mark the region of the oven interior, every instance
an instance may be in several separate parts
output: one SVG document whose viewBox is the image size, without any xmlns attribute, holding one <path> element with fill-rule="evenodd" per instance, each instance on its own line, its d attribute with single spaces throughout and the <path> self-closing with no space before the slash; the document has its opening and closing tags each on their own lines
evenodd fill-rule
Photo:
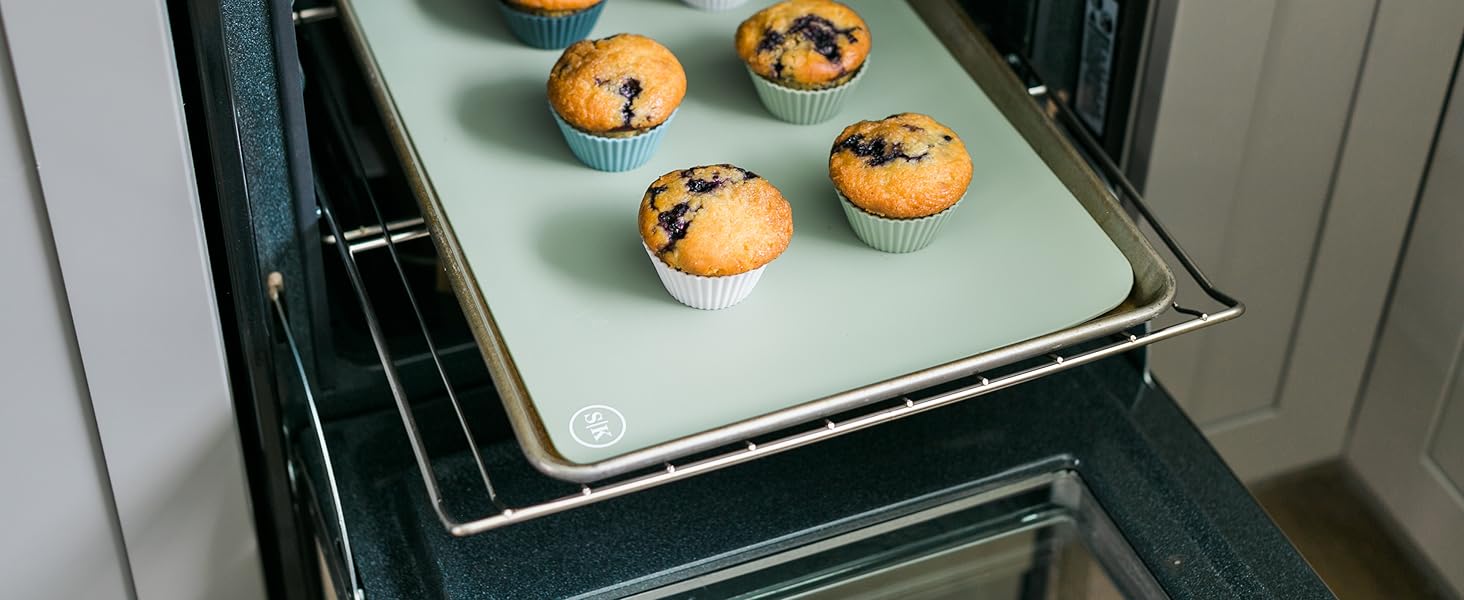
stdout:
<svg viewBox="0 0 1464 600">
<path fill-rule="evenodd" d="M 271 281 L 269 328 L 279 385 L 277 392 L 295 525 L 319 556 L 324 576 L 320 588 L 288 591 L 300 597 L 356 597 L 385 571 L 413 574 L 390 579 L 406 597 L 457 597 L 486 590 L 559 589 L 586 597 L 649 596 L 779 598 L 877 597 L 879 590 L 908 585 L 909 598 L 947 598 L 975 589 L 1007 590 L 1021 598 L 1061 597 L 1074 585 L 1110 586 L 1130 596 L 1159 590 L 1067 462 L 1036 459 L 1020 470 L 980 480 L 938 463 L 963 434 L 931 415 L 866 436 L 837 440 L 533 522 L 466 537 L 447 535 L 442 518 L 483 514 L 578 493 L 582 487 L 541 476 L 523 459 L 457 300 L 446 282 L 419 209 L 345 32 L 329 3 L 296 2 L 293 11 L 311 185 L 303 208 L 301 253 L 313 255 L 303 277 Z M 867 471 L 848 467 L 908 444 L 909 436 L 948 440 L 897 461 L 884 461 Z M 711 514 L 758 523 L 735 532 L 686 522 Z M 436 473 L 438 501 L 424 492 L 420 470 Z M 618 552 L 617 562 L 636 567 L 596 565 L 595 551 Z M 986 375 L 1015 374 L 1041 361 L 1036 358 Z M 963 379 L 921 393 L 927 397 L 973 383 Z M 577 536 L 575 531 L 613 531 L 620 536 Z M 414 442 L 431 463 L 412 462 Z M 462 569 L 486 564 L 465 584 Z M 679 553 L 663 552 L 669 542 L 689 546 Z"/>
</svg>

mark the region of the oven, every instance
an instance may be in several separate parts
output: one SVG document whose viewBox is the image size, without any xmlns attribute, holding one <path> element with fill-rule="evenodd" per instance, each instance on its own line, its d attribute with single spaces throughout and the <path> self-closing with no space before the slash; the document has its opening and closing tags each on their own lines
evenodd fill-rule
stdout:
<svg viewBox="0 0 1464 600">
<path fill-rule="evenodd" d="M 1124 174 L 1125 157 L 1140 139 L 1146 53 L 1162 45 L 1162 2 L 934 2 L 964 23 L 971 43 L 992 45 L 1075 157 L 1069 168 L 1093 173 L 1200 295 L 1178 298 L 1158 320 L 862 407 L 607 480 L 575 485 L 543 476 L 525 460 L 420 207 L 417 192 L 339 6 L 323 1 L 178 0 L 168 7 L 184 104 L 266 585 L 273 596 L 291 598 L 904 598 L 1325 597 L 1329 595 L 1144 366 L 1147 345 L 1240 316 L 1243 306 L 1207 280 L 1144 204 Z"/>
</svg>

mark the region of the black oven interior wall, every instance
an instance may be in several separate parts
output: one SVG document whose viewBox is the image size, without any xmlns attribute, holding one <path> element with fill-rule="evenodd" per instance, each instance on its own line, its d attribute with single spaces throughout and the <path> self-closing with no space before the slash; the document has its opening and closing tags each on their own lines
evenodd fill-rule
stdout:
<svg viewBox="0 0 1464 600">
<path fill-rule="evenodd" d="M 1154 0 L 962 0 L 962 6 L 1002 54 L 1020 56 L 1053 95 L 1069 104 L 1114 160 L 1121 164 L 1132 134 L 1131 118 L 1136 102 L 1136 83 L 1140 78 L 1141 63 L 1152 31 Z"/>
</svg>

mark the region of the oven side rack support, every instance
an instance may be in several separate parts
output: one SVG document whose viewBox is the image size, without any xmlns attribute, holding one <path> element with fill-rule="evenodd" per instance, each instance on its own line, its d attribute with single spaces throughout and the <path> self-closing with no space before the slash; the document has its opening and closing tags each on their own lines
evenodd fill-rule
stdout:
<svg viewBox="0 0 1464 600">
<path fill-rule="evenodd" d="M 339 552 L 340 564 L 329 561 L 339 572 L 334 574 L 337 582 L 346 586 L 347 598 L 363 600 L 364 594 L 357 571 L 334 468 L 333 459 L 329 452 L 312 385 L 308 376 L 300 350 L 293 334 L 281 296 L 284 288 L 284 276 L 278 272 L 271 272 L 266 279 L 266 292 L 268 300 L 279 323 L 293 371 L 299 378 L 308 416 L 307 426 L 312 430 L 314 446 L 321 453 L 321 464 L 326 480 L 331 522 L 335 529 L 334 536 L 320 541 L 332 544 Z M 288 466 L 291 480 L 304 476 L 296 472 L 302 468 L 293 462 Z"/>
<path fill-rule="evenodd" d="M 1066 106 L 1047 96 L 1045 86 L 1037 85 L 1028 92 L 1051 106 L 1054 117 L 1101 172 L 1121 202 L 1133 208 L 1218 310 L 1211 312 L 1173 304 L 1171 313 L 1184 317 L 1179 322 L 1141 334 L 1118 336 L 1108 345 L 1070 354 L 1051 353 L 1038 365 L 992 378 L 977 376 L 971 385 L 922 399 L 896 398 L 893 406 L 869 413 L 811 421 L 801 432 L 758 444 L 748 439 L 741 448 L 686 463 L 667 463 L 660 470 L 600 485 L 583 485 L 578 493 L 522 506 L 509 506 L 503 503 L 482 460 L 480 448 L 474 443 L 461 406 L 425 325 L 421 330 L 481 473 L 485 494 L 499 512 L 462 519 L 447 504 L 381 328 L 379 317 L 374 313 L 355 255 L 384 247 L 391 254 L 403 286 L 407 279 L 395 251 L 398 243 L 430 235 L 418 222 L 387 223 L 376 210 L 379 224 L 347 232 L 341 229 L 326 198 L 321 198 L 321 216 L 329 231 L 326 244 L 336 247 L 363 312 L 428 495 L 439 521 L 452 536 L 469 536 L 593 504 L 769 456 L 1007 388 L 1234 319 L 1244 312 L 1243 304 L 1214 285 L 1151 212 L 1132 185 Z M 346 540 L 346 526 L 332 482 L 331 496 L 339 539 Z M 318 450 L 326 456 L 327 476 L 331 477 L 328 447 L 316 421 Z M 288 314 L 277 300 L 275 314 L 288 333 Z M 315 420 L 315 400 L 308 381 L 306 399 Z"/>
</svg>

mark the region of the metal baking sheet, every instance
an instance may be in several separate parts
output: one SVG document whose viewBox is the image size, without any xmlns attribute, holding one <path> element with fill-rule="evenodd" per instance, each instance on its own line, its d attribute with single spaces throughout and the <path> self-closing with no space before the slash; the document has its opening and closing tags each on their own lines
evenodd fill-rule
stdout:
<svg viewBox="0 0 1464 600">
<path fill-rule="evenodd" d="M 543 83 L 559 52 L 528 49 L 513 39 L 488 0 L 343 0 L 342 9 L 438 246 L 529 461 L 552 477 L 591 482 L 1026 358 L 1149 320 L 1164 308 L 1173 294 L 1173 275 L 979 37 L 947 1 L 848 0 L 871 26 L 875 45 L 867 74 L 839 117 L 822 125 L 796 126 L 777 121 L 763 110 L 731 45 L 736 24 L 769 1 L 755 1 L 727 13 L 704 13 L 670 0 L 611 0 L 592 37 L 627 31 L 650 35 L 671 49 L 687 69 L 689 92 L 655 159 L 635 171 L 609 174 L 586 169 L 571 155 L 548 112 Z M 787 252 L 769 267 L 753 296 L 732 309 L 710 313 L 682 307 L 663 290 L 639 243 L 634 214 L 647 184 L 666 171 L 724 161 L 756 171 L 780 188 L 793 206 L 796 233 Z M 977 172 L 966 201 L 933 245 L 918 253 L 892 256 L 867 248 L 850 232 L 827 177 L 827 152 L 835 136 L 848 123 L 906 111 L 926 112 L 950 126 L 967 141 Z"/>
</svg>

